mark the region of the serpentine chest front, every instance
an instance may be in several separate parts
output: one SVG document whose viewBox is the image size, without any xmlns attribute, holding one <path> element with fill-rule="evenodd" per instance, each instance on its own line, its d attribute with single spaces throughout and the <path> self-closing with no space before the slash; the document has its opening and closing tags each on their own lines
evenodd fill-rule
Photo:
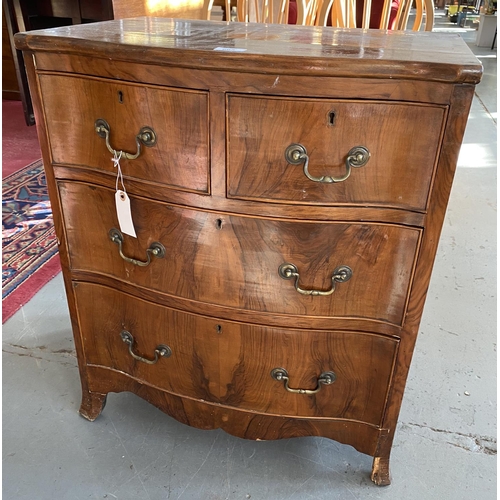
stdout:
<svg viewBox="0 0 500 500">
<path fill-rule="evenodd" d="M 83 388 L 81 415 L 92 421 L 99 415 L 108 392 L 132 391 L 186 424 L 207 429 L 221 427 L 235 436 L 263 440 L 310 435 L 332 438 L 374 457 L 372 479 L 378 484 L 389 484 L 389 455 L 470 102 L 482 69 L 459 38 L 435 35 L 142 18 L 19 34 L 16 45 L 24 50 L 54 215 Z M 431 51 L 435 45 L 448 46 L 446 62 Z"/>
</svg>

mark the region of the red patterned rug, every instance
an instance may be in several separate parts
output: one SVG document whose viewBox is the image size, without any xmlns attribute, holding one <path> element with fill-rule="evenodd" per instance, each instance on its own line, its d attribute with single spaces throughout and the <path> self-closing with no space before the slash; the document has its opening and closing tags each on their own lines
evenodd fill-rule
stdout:
<svg viewBox="0 0 500 500">
<path fill-rule="evenodd" d="M 51 279 L 61 270 L 50 204 L 42 161 L 38 160 L 3 179 L 2 200 L 2 240 L 3 256 L 2 279 L 2 324 L 18 310 L 25 304 Z"/>
</svg>

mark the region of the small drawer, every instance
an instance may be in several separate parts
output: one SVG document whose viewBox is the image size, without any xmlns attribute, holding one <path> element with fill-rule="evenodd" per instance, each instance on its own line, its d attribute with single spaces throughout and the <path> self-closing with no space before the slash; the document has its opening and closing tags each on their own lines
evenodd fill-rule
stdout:
<svg viewBox="0 0 500 500">
<path fill-rule="evenodd" d="M 60 183 L 59 187 L 69 247 L 71 269 L 103 274 L 137 285 L 178 297 L 216 305 L 265 313 L 311 317 L 367 319 L 402 325 L 421 233 L 420 229 L 394 225 L 369 223 L 313 222 L 258 218 L 212 213 L 131 197 L 131 206 L 137 238 L 124 235 L 121 244 L 109 231 L 118 228 L 113 190 L 79 183 Z M 155 247 L 163 245 L 162 255 L 154 257 Z M 134 259 L 150 263 L 142 266 L 127 259 Z"/>
<path fill-rule="evenodd" d="M 439 150 L 446 111 L 445 107 L 396 102 L 316 100 L 229 95 L 227 104 L 228 108 L 227 140 L 228 146 L 228 180 L 227 193 L 230 198 L 288 203 L 331 205 L 345 204 L 396 207 L 423 211 L 426 207 L 428 195 Z"/>
<path fill-rule="evenodd" d="M 137 135 L 147 132 L 143 141 L 139 141 L 140 153 L 136 159 L 127 159 L 123 153 L 120 162 L 124 177 L 153 182 L 171 188 L 209 194 L 208 103 L 208 93 L 200 91 L 180 90 L 155 86 L 137 85 L 113 80 L 41 74 L 40 79 L 52 158 L 55 164 L 74 165 L 106 171 L 116 175 L 117 171 L 112 160 L 113 155 L 106 146 L 106 133 L 101 130 L 100 136 L 96 131 L 96 122 L 101 119 L 108 125 L 110 149 L 135 155 L 138 151 Z"/>
<path fill-rule="evenodd" d="M 139 380 L 176 394 L 246 410 L 279 415 L 349 419 L 377 425 L 381 423 L 399 344 L 397 339 L 369 333 L 281 329 L 219 320 L 173 310 L 144 301 L 103 286 L 79 282 L 75 287 L 80 328 L 87 364 L 108 367 L 125 373 Z M 283 369 L 288 374 L 287 389 L 283 375 Z M 164 356 L 155 354 L 155 350 L 168 354 Z"/>
</svg>

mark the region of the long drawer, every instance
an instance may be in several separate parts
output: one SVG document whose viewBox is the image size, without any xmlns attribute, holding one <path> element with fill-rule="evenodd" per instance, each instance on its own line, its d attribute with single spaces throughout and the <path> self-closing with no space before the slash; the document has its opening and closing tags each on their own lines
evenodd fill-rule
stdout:
<svg viewBox="0 0 500 500">
<path fill-rule="evenodd" d="M 421 234 L 420 229 L 386 224 L 294 221 L 220 214 L 178 207 L 139 198 L 133 198 L 130 202 L 138 238 L 123 235 L 122 243 L 111 239 L 110 230 L 118 228 L 113 190 L 80 183 L 59 183 L 72 269 L 104 274 L 137 285 L 176 296 L 207 303 L 267 313 L 290 314 L 294 315 L 372 319 L 398 325 L 402 323 Z M 156 242 L 164 246 L 164 258 L 152 256 Z M 140 266 L 123 258 L 146 262 L 150 257 L 150 265 Z"/>
<path fill-rule="evenodd" d="M 374 334 L 352 332 L 287 330 L 219 320 L 177 311 L 144 301 L 103 286 L 78 282 L 75 286 L 79 322 L 87 364 L 101 366 L 120 371 L 138 380 L 178 395 L 258 412 L 283 415 L 350 419 L 377 425 L 381 422 L 399 343 L 397 339 Z M 288 391 L 283 378 L 283 369 L 288 376 Z M 294 392 L 298 390 L 315 392 L 311 394 Z"/>
<path fill-rule="evenodd" d="M 229 95 L 227 106 L 228 196 L 232 198 L 289 203 L 332 205 L 343 204 L 385 206 L 424 211 L 440 147 L 446 111 L 444 106 L 382 101 L 350 101 Z"/>
<path fill-rule="evenodd" d="M 123 151 L 120 160 L 123 176 L 170 187 L 205 194 L 209 194 L 209 157 L 208 92 L 134 84 L 124 82 L 77 76 L 39 75 L 53 163 L 82 166 L 117 174 L 112 159 L 113 155 L 106 146 L 106 133 L 101 130 L 100 135 L 96 132 L 96 122 L 103 119 L 109 128 L 108 141 L 112 150 Z M 125 152 L 134 155 L 138 152 L 137 136 L 144 133 L 145 141 L 139 141 L 140 153 L 136 159 L 126 159 Z M 154 143 L 152 146 L 151 133 L 146 129 L 151 129 L 154 134 Z"/>
</svg>

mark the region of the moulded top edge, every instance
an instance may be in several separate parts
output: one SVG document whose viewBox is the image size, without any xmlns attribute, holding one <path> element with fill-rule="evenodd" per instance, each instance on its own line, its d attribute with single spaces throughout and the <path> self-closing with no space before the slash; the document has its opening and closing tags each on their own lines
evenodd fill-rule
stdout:
<svg viewBox="0 0 500 500">
<path fill-rule="evenodd" d="M 458 83 L 478 83 L 482 74 L 482 66 L 459 35 L 427 32 L 372 30 L 192 20 L 142 17 L 18 33 L 15 37 L 16 48 L 23 50 L 43 51 L 84 55 L 100 58 L 205 69 L 286 74 L 383 78 L 397 78 Z"/>
</svg>

